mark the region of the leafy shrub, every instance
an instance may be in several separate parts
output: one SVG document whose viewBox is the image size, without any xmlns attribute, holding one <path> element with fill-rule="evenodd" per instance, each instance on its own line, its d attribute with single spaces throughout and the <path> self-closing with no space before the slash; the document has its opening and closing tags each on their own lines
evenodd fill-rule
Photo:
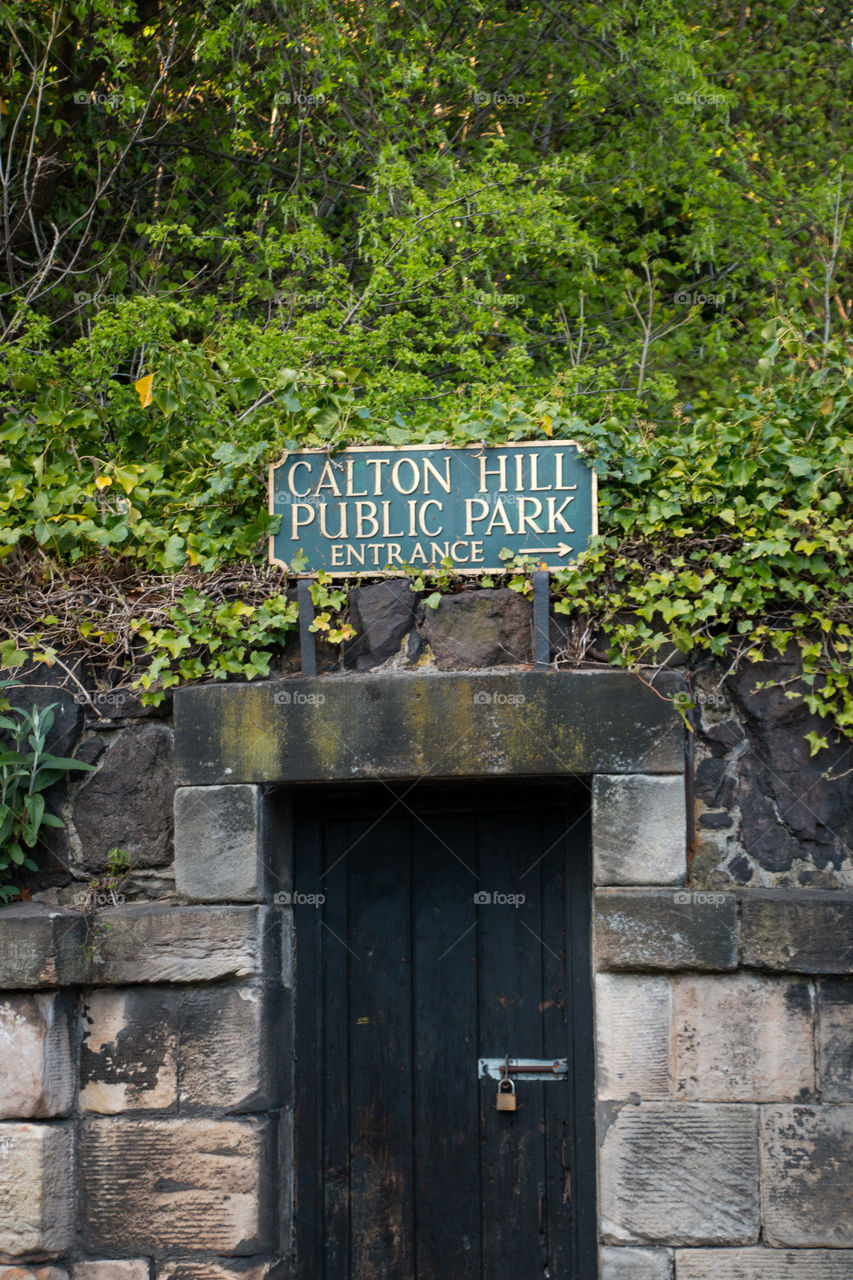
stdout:
<svg viewBox="0 0 853 1280">
<path fill-rule="evenodd" d="M 54 756 L 45 749 L 46 740 L 54 722 L 54 704 L 42 710 L 37 707 L 28 712 L 11 706 L 7 698 L 1 697 L 0 706 L 8 714 L 0 715 L 0 729 L 7 738 L 7 743 L 0 743 L 0 900 L 6 901 L 17 894 L 18 888 L 5 878 L 17 867 L 35 871 L 39 868 L 27 851 L 34 848 L 44 827 L 63 827 L 60 819 L 46 810 L 44 792 L 71 770 L 89 771 L 94 767 L 78 760 Z M 0 683 L 0 691 L 18 686 L 6 681 Z"/>
<path fill-rule="evenodd" d="M 179 680 L 267 675 L 271 655 L 297 623 L 296 605 L 279 586 L 248 601 L 213 597 L 209 589 L 224 566 L 257 563 L 277 518 L 266 513 L 266 468 L 284 447 L 342 447 L 349 443 L 502 441 L 535 438 L 573 438 L 583 445 L 600 479 L 600 534 L 577 564 L 552 576 L 558 607 L 604 625 L 611 639 L 610 660 L 630 665 L 655 661 L 665 646 L 737 660 L 794 645 L 800 650 L 811 710 L 830 715 L 844 732 L 853 729 L 848 653 L 853 615 L 851 486 L 853 362 L 846 344 L 811 345 L 792 322 L 779 318 L 765 326 L 767 347 L 755 375 L 732 390 L 730 404 L 696 412 L 684 405 L 654 422 L 621 413 L 586 421 L 566 407 L 560 388 L 528 405 L 519 398 L 447 414 L 439 426 L 431 416 L 389 425 L 375 421 L 341 376 L 299 378 L 292 370 L 279 373 L 267 386 L 244 389 L 251 402 L 236 426 L 221 404 L 241 395 L 244 370 L 202 369 L 197 351 L 168 365 L 180 413 L 149 404 L 121 440 L 108 440 L 104 424 L 123 405 L 85 412 L 57 393 L 37 398 L 5 428 L 7 493 L 0 503 L 0 557 L 46 555 L 53 564 L 86 565 L 97 552 L 136 566 L 142 575 L 195 570 L 194 584 L 155 623 L 142 612 L 131 622 L 138 642 L 128 664 L 151 702 Z M 338 643 L 347 637 L 345 589 L 315 583 L 316 628 Z M 79 637 L 107 644 L 112 632 L 80 614 Z M 529 592 L 532 561 L 507 565 L 514 588 Z M 19 662 L 27 634 L 0 644 L 0 661 Z M 433 575 L 440 590 L 452 583 L 446 564 Z M 46 643 L 40 652 L 49 662 L 57 653 Z M 118 502 L 104 497 L 115 488 L 124 495 Z"/>
</svg>

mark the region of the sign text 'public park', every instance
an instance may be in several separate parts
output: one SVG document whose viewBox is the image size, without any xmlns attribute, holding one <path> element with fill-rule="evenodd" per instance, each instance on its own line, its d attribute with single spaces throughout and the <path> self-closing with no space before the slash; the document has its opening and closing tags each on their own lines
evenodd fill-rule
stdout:
<svg viewBox="0 0 853 1280">
<path fill-rule="evenodd" d="M 574 442 L 518 442 L 501 446 L 435 447 L 353 447 L 332 455 L 323 450 L 290 452 L 270 468 L 269 511 L 282 517 L 279 532 L 270 538 L 270 561 L 308 573 L 325 571 L 334 575 L 375 574 L 438 566 L 449 557 L 456 572 L 476 573 L 502 571 L 501 550 L 528 557 L 550 569 L 567 566 L 581 553 L 597 530 L 595 473 Z"/>
</svg>

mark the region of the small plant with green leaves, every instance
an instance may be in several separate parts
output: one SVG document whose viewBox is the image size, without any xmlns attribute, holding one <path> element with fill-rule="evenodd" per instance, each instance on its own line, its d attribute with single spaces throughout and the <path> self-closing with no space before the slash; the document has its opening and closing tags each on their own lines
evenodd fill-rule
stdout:
<svg viewBox="0 0 853 1280">
<path fill-rule="evenodd" d="M 131 858 L 129 852 L 114 845 L 107 854 L 106 867 L 97 879 L 91 881 L 79 898 L 86 922 L 86 937 L 81 949 L 87 962 L 91 967 L 100 957 L 100 949 L 108 931 L 112 926 L 98 914 L 100 909 L 107 907 L 116 907 L 124 903 L 125 899 L 121 891 L 131 870 Z"/>
<path fill-rule="evenodd" d="M 95 879 L 89 882 L 84 891 L 79 895 L 78 900 L 85 910 L 89 911 L 96 907 L 117 906 L 125 901 L 121 891 L 130 873 L 131 859 L 128 851 L 113 846 L 108 853 L 105 870 Z"/>
<path fill-rule="evenodd" d="M 44 827 L 63 827 L 61 819 L 47 811 L 44 792 L 71 770 L 90 771 L 94 767 L 79 760 L 55 756 L 46 749 L 47 737 L 54 724 L 54 704 L 42 710 L 35 705 L 30 712 L 12 706 L 1 692 L 20 686 L 8 681 L 0 682 L 0 709 L 7 714 L 0 715 L 0 730 L 7 741 L 0 740 L 0 900 L 6 901 L 18 895 L 20 888 L 6 878 L 18 867 L 37 872 L 37 864 L 28 851 L 34 849 Z"/>
<path fill-rule="evenodd" d="M 333 644 L 340 644 L 356 635 L 355 629 L 342 615 L 347 608 L 348 592 L 346 587 L 334 586 L 331 573 L 320 572 L 312 582 L 310 589 L 312 602 L 319 611 L 315 616 L 309 628 L 312 632 L 321 633 L 326 641 Z"/>
</svg>

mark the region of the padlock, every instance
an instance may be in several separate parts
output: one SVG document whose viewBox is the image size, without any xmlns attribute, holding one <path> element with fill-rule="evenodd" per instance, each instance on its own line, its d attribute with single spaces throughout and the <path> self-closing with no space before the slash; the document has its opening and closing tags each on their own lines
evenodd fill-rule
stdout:
<svg viewBox="0 0 853 1280">
<path fill-rule="evenodd" d="M 515 1111 L 517 1104 L 515 1089 L 515 1083 L 511 1079 L 505 1078 L 500 1081 L 497 1097 L 496 1104 L 497 1109 L 501 1111 Z"/>
</svg>

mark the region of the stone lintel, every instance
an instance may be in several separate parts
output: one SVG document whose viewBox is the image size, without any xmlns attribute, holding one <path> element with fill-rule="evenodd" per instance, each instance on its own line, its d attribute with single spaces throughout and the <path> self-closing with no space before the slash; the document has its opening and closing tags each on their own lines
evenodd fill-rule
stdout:
<svg viewBox="0 0 853 1280">
<path fill-rule="evenodd" d="M 542 672 L 515 670 L 507 672 L 353 675 L 189 687 L 176 692 L 176 772 L 179 785 L 413 778 L 427 772 L 435 779 L 483 776 L 556 776 L 568 774 L 681 773 L 684 766 L 682 725 L 675 707 L 659 693 L 676 693 L 677 679 L 666 674 L 655 692 L 627 672 Z"/>
</svg>

